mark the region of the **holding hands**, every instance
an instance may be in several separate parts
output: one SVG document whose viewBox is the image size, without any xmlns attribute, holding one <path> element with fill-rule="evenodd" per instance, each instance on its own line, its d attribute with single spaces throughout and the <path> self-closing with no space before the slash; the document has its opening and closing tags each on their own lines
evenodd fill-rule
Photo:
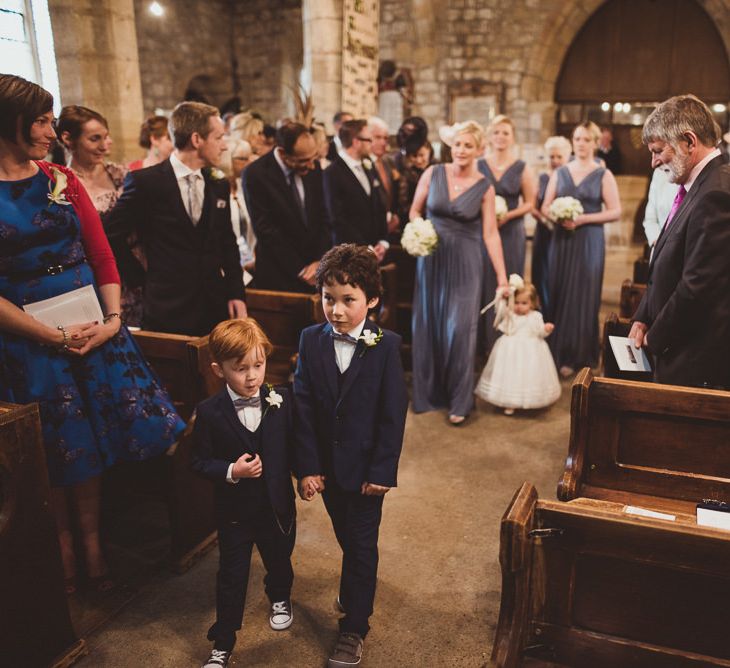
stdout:
<svg viewBox="0 0 730 668">
<path fill-rule="evenodd" d="M 316 493 L 321 493 L 325 488 L 325 477 L 321 475 L 304 476 L 298 483 L 298 492 L 301 499 L 305 501 L 310 501 Z"/>
</svg>

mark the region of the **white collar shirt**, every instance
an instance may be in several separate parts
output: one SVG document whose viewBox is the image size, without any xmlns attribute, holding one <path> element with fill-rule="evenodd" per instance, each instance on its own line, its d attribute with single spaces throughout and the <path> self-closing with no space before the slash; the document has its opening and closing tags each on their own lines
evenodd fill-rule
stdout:
<svg viewBox="0 0 730 668">
<path fill-rule="evenodd" d="M 201 169 L 193 170 L 182 162 L 173 151 L 169 159 L 175 176 L 183 203 L 187 203 L 188 199 L 188 186 L 186 177 L 191 174 L 196 174 L 195 185 L 200 202 L 204 202 L 205 188 L 205 181 Z"/>
<path fill-rule="evenodd" d="M 353 358 L 356 346 L 346 342 L 334 339 L 334 349 L 337 367 L 341 373 L 345 373 L 349 367 Z M 361 336 L 366 320 L 364 318 L 358 325 L 346 333 L 351 337 L 356 340 Z"/>
<path fill-rule="evenodd" d="M 239 408 L 234 407 L 238 418 L 241 423 L 248 431 L 253 432 L 257 430 L 261 422 L 262 416 L 262 412 L 261 407 L 246 406 Z M 232 472 L 234 464 L 232 461 L 228 468 L 226 481 L 234 485 L 239 480 L 232 477 Z M 230 388 L 227 384 L 226 389 L 232 402 L 243 397 Z"/>
<path fill-rule="evenodd" d="M 709 162 L 721 154 L 719 149 L 716 148 L 696 165 L 691 171 L 688 179 L 684 186 L 685 190 L 689 192 L 700 173 Z"/>
<path fill-rule="evenodd" d="M 362 164 L 362 160 L 357 160 L 351 157 L 346 151 L 343 151 L 339 154 L 345 163 L 355 176 L 369 197 L 371 193 L 371 184 Z"/>
<path fill-rule="evenodd" d="M 302 177 L 288 167 L 283 161 L 280 155 L 281 148 L 278 147 L 274 149 L 274 156 L 279 166 L 283 172 L 288 185 L 290 185 L 292 175 L 293 177 L 303 206 L 305 203 L 305 192 Z"/>
</svg>

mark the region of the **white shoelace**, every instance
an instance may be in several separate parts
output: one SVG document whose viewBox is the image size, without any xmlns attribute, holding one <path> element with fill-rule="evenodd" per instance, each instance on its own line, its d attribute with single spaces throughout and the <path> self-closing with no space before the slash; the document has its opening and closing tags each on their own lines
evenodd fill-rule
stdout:
<svg viewBox="0 0 730 668">
<path fill-rule="evenodd" d="M 208 664 L 214 663 L 218 663 L 222 666 L 224 666 L 229 652 L 226 651 L 213 649 L 211 655 L 209 659 Z"/>
<path fill-rule="evenodd" d="M 286 601 L 279 602 L 274 602 L 272 605 L 272 616 L 279 615 L 289 615 L 288 605 Z"/>
</svg>

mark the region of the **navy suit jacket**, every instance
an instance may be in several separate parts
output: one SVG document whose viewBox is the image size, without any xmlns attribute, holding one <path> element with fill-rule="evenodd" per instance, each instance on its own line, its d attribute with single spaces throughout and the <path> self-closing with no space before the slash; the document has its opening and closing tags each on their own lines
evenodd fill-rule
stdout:
<svg viewBox="0 0 730 668">
<path fill-rule="evenodd" d="M 331 325 L 326 323 L 307 328 L 301 333 L 298 363 L 294 379 L 296 438 L 296 464 L 298 477 L 323 474 L 348 491 L 359 491 L 364 481 L 393 488 L 397 483 L 397 469 L 402 445 L 408 401 L 407 391 L 400 358 L 400 336 L 384 329 L 382 338 L 375 346 L 367 347 L 362 341 L 358 342 L 348 371 L 338 390 L 338 376 Z M 365 330 L 378 331 L 377 325 L 367 320 Z"/>
<path fill-rule="evenodd" d="M 387 239 L 387 211 L 381 191 L 378 175 L 374 168 L 364 170 L 371 184 L 371 193 L 368 195 L 352 171 L 342 158 L 338 155 L 324 172 L 323 180 L 325 201 L 332 226 L 335 244 L 350 243 L 361 245 L 376 245 L 378 241 Z"/>
<path fill-rule="evenodd" d="M 261 386 L 262 420 L 256 435 L 242 425 L 226 388 L 198 405 L 193 433 L 194 440 L 192 466 L 195 471 L 215 482 L 215 499 L 216 517 L 219 522 L 234 520 L 253 520 L 259 508 L 257 501 L 265 489 L 280 525 L 285 534 L 291 529 L 295 516 L 294 493 L 291 478 L 292 464 L 293 402 L 288 389 L 277 387 L 276 390 L 284 399 L 278 408 L 267 403 L 268 389 Z M 241 478 L 235 485 L 226 481 L 229 465 L 246 453 L 261 456 L 263 472 L 261 478 Z"/>
<path fill-rule="evenodd" d="M 239 251 L 231 223 L 228 182 L 224 179 L 212 179 L 209 170 L 202 170 L 206 182 L 201 220 L 194 226 L 186 211 L 170 160 L 154 166 L 129 173 L 125 181 L 124 190 L 106 222 L 106 232 L 123 279 L 129 286 L 145 286 L 143 327 L 150 330 L 198 336 L 205 335 L 219 322 L 228 318 L 228 300 L 245 298 Z M 141 242 L 147 261 L 146 271 L 128 248 L 127 239 L 135 231 Z"/>
<path fill-rule="evenodd" d="M 670 223 L 661 233 L 656 243 L 649 268 L 647 289 L 633 319 L 648 325 L 648 348 L 655 356 L 655 377 L 658 382 L 671 384 L 730 388 L 730 217 L 730 168 L 719 155 L 703 168 Z"/>
</svg>

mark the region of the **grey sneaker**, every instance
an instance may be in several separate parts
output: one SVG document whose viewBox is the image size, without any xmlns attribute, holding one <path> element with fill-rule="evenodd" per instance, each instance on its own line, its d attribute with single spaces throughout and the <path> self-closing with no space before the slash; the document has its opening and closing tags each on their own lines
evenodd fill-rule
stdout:
<svg viewBox="0 0 730 668">
<path fill-rule="evenodd" d="M 213 649 L 208 659 L 205 664 L 203 664 L 202 668 L 225 668 L 228 664 L 232 652 L 221 650 Z"/>
<path fill-rule="evenodd" d="M 328 660 L 328 668 L 344 668 L 352 666 L 356 666 L 360 664 L 363 648 L 363 640 L 359 635 L 354 633 L 342 632 L 339 636 L 337 643 L 333 651 Z"/>
</svg>

